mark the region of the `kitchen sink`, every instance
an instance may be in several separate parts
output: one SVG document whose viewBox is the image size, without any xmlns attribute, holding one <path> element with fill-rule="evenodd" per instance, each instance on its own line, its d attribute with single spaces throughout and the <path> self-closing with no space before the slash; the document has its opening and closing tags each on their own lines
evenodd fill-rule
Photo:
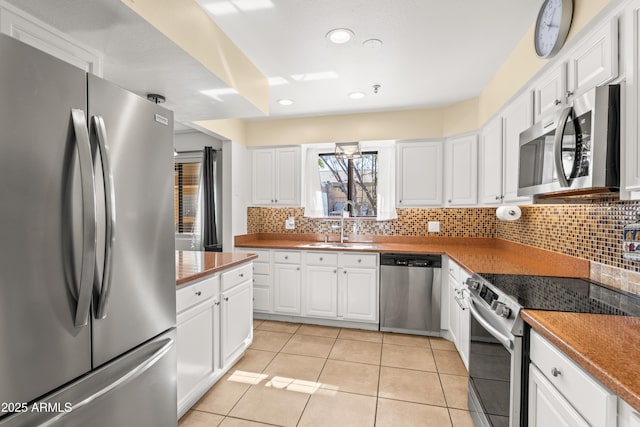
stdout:
<svg viewBox="0 0 640 427">
<path fill-rule="evenodd" d="M 348 242 L 350 243 L 326 242 L 319 242 L 303 245 L 304 247 L 315 248 L 338 249 L 342 248 L 355 249 L 377 249 L 378 245 L 370 243 Z"/>
</svg>

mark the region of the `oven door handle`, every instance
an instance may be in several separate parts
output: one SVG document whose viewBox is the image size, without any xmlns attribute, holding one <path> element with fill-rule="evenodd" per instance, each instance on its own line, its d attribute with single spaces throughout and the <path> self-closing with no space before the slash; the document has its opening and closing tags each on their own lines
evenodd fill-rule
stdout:
<svg viewBox="0 0 640 427">
<path fill-rule="evenodd" d="M 487 320 L 483 318 L 479 311 L 475 308 L 475 304 L 472 298 L 468 298 L 468 305 L 471 313 L 478 323 L 483 327 L 495 338 L 508 350 L 511 351 L 513 348 L 513 343 L 510 338 L 503 334 L 490 324 Z"/>
</svg>

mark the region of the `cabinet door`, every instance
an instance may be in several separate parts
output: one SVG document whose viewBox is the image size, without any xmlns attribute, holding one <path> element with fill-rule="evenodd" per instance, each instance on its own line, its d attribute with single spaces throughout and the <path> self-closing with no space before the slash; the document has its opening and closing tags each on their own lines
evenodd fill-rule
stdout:
<svg viewBox="0 0 640 427">
<path fill-rule="evenodd" d="M 442 168 L 443 162 L 443 141 L 432 141 L 430 142 L 407 142 L 398 144 L 397 175 L 398 175 L 397 188 L 398 198 L 397 207 L 426 206 L 441 205 L 443 200 L 443 172 Z"/>
<path fill-rule="evenodd" d="M 459 314 L 460 308 L 457 303 L 456 299 L 460 287 L 456 279 L 452 276 L 448 274 L 448 280 L 449 284 L 448 288 L 449 292 L 447 300 L 449 307 L 449 330 L 452 337 L 452 340 L 456 345 L 459 351 L 459 320 L 460 316 Z"/>
<path fill-rule="evenodd" d="M 337 267 L 306 266 L 306 315 L 312 316 L 333 318 L 337 317 L 337 303 L 338 299 L 337 292 L 338 287 L 337 280 Z"/>
<path fill-rule="evenodd" d="M 177 383 L 178 405 L 179 410 L 188 400 L 190 392 L 196 388 L 199 382 L 208 377 L 214 370 L 215 363 L 214 358 L 214 338 L 213 333 L 214 323 L 214 304 L 211 302 L 198 305 L 180 314 L 177 320 Z"/>
<path fill-rule="evenodd" d="M 618 21 L 615 17 L 593 33 L 579 45 L 575 49 L 570 55 L 568 83 L 568 89 L 574 97 L 579 95 L 590 89 L 608 82 L 618 76 Z"/>
<path fill-rule="evenodd" d="M 221 356 L 221 363 L 223 367 L 227 366 L 240 354 L 244 351 L 249 344 L 252 334 L 252 282 L 248 280 L 221 294 L 221 346 L 220 350 Z"/>
<path fill-rule="evenodd" d="M 351 320 L 377 322 L 378 317 L 378 300 L 377 269 L 344 268 L 341 276 L 339 303 L 339 316 L 346 320 Z"/>
<path fill-rule="evenodd" d="M 502 190 L 503 181 L 502 174 L 503 165 L 502 160 L 503 132 L 502 117 L 499 116 L 488 123 L 482 131 L 481 137 L 479 162 L 480 178 L 480 193 L 479 198 L 481 203 L 488 204 L 497 204 L 501 203 L 503 195 Z"/>
<path fill-rule="evenodd" d="M 301 314 L 301 270 L 299 265 L 291 264 L 274 264 L 274 311 L 287 314 Z"/>
<path fill-rule="evenodd" d="M 626 32 L 624 40 L 627 40 L 625 54 L 626 74 L 625 72 L 626 84 L 627 115 L 626 119 L 627 127 L 627 136 L 621 140 L 621 145 L 623 173 L 623 180 L 622 184 L 627 191 L 640 191 L 640 66 L 640 1 L 636 0 L 629 4 L 625 13 L 625 24 Z M 640 195 L 636 194 L 631 198 L 636 198 Z"/>
<path fill-rule="evenodd" d="M 449 205 L 475 205 L 477 201 L 477 135 L 473 135 L 451 139 L 446 142 L 448 154 L 447 158 L 448 202 Z"/>
<path fill-rule="evenodd" d="M 268 150 L 260 149 L 252 151 L 252 171 L 253 175 L 252 198 L 254 204 L 263 205 L 275 204 L 275 187 L 274 178 L 275 152 L 271 149 Z"/>
<path fill-rule="evenodd" d="M 282 205 L 300 205 L 300 148 L 285 148 L 275 150 L 275 161 L 276 159 L 274 174 L 275 172 L 275 196 L 274 203 Z"/>
<path fill-rule="evenodd" d="M 503 169 L 503 201 L 507 203 L 517 202 L 520 204 L 531 202 L 531 198 L 524 196 L 518 197 L 519 165 L 519 149 L 520 133 L 524 131 L 533 125 L 533 103 L 531 91 L 526 91 L 513 101 L 503 112 L 503 156 L 504 160 Z"/>
<path fill-rule="evenodd" d="M 559 110 L 565 103 L 566 99 L 566 93 L 567 67 L 566 63 L 562 63 L 552 69 L 537 82 L 534 89 L 535 104 L 534 113 L 534 120 L 537 122 L 544 118 L 553 114 Z"/>
<path fill-rule="evenodd" d="M 534 427 L 560 426 L 575 427 L 585 427 L 590 426 L 569 403 L 532 363 L 529 366 L 529 407 L 528 416 L 529 426 Z"/>
<path fill-rule="evenodd" d="M 253 289 L 254 301 L 253 307 L 254 311 L 263 312 L 271 312 L 271 286 L 261 286 L 255 285 Z"/>
</svg>

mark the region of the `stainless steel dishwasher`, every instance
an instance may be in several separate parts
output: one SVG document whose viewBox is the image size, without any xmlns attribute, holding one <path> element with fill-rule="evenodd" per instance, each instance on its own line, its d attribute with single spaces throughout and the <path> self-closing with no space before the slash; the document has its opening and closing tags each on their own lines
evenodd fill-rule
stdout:
<svg viewBox="0 0 640 427">
<path fill-rule="evenodd" d="M 380 331 L 406 332 L 424 335 L 440 335 L 441 291 L 441 255 L 419 254 L 401 254 L 388 253 L 380 255 Z"/>
</svg>

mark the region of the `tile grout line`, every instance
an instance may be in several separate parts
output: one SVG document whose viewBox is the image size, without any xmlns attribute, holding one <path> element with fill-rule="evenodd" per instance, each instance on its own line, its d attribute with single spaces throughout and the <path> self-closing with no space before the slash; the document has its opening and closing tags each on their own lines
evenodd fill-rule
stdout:
<svg viewBox="0 0 640 427">
<path fill-rule="evenodd" d="M 333 343 L 330 348 L 321 370 L 320 371 L 316 380 L 316 383 L 319 384 L 319 380 L 325 367 L 331 353 L 331 352 L 337 341 L 337 337 L 338 337 L 342 328 L 338 328 L 338 333 L 334 339 Z M 304 407 L 300 414 L 300 415 L 296 424 L 297 427 L 299 425 L 304 414 L 310 401 L 312 396 L 310 395 L 309 395 Z"/>
</svg>

